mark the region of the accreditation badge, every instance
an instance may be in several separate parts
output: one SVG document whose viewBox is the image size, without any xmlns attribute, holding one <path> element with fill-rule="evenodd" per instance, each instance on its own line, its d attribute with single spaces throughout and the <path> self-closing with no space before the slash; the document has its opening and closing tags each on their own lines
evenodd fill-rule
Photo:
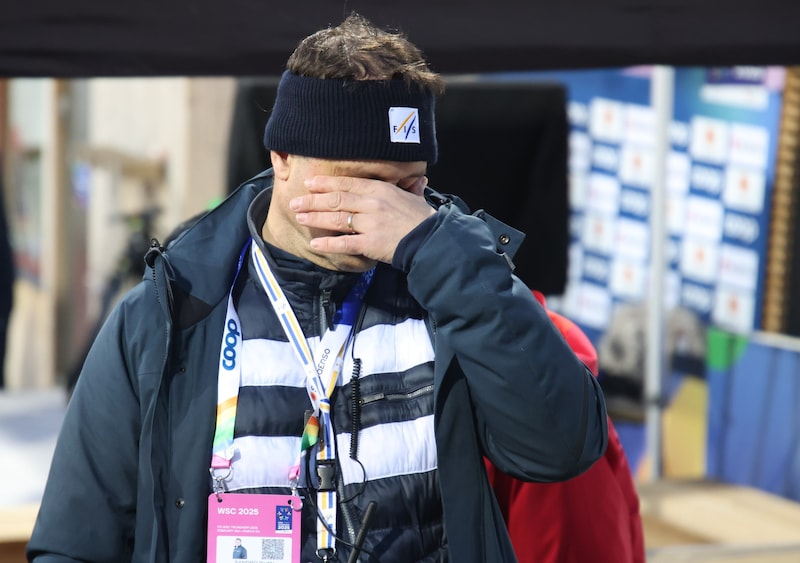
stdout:
<svg viewBox="0 0 800 563">
<path fill-rule="evenodd" d="M 293 510 L 292 503 L 298 500 L 290 495 L 258 494 L 212 493 L 208 500 L 208 530 L 207 563 L 216 563 L 242 561 L 280 563 L 299 563 L 301 547 L 300 542 L 301 512 Z"/>
</svg>

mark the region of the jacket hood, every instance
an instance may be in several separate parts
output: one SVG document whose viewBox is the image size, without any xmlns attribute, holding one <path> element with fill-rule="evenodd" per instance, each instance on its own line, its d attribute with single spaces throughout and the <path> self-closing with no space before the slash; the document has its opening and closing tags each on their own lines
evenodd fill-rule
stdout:
<svg viewBox="0 0 800 563">
<path fill-rule="evenodd" d="M 162 254 L 168 269 L 173 291 L 178 295 L 182 294 L 194 301 L 198 301 L 212 306 L 226 298 L 234 278 L 237 260 L 250 236 L 247 220 L 247 210 L 253 200 L 261 191 L 272 188 L 273 174 L 270 168 L 244 183 L 227 198 L 215 208 L 187 222 L 188 226 L 176 235 Z M 225 237 L 218 234 L 225 233 Z"/>
</svg>

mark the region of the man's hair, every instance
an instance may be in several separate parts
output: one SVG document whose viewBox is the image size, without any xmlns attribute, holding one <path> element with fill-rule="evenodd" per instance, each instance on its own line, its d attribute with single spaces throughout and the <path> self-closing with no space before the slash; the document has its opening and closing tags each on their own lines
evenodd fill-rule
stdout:
<svg viewBox="0 0 800 563">
<path fill-rule="evenodd" d="M 414 84 L 438 96 L 444 92 L 445 83 L 441 76 L 429 68 L 420 49 L 399 32 L 381 30 L 361 15 L 353 13 L 339 25 L 321 30 L 303 39 L 287 62 L 287 69 L 297 75 L 321 79 L 360 80 L 388 80 L 403 79 L 409 84 Z"/>
</svg>

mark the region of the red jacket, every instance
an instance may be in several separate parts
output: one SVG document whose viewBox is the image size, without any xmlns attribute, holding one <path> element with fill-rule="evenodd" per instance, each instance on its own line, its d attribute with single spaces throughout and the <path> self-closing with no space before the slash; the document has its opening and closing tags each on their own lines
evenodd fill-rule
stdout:
<svg viewBox="0 0 800 563">
<path fill-rule="evenodd" d="M 521 482 L 502 473 L 486 461 L 489 478 L 504 516 L 519 563 L 645 563 L 644 543 L 638 497 L 629 466 L 616 431 L 609 418 L 608 423 L 608 446 L 605 455 L 583 474 L 564 482 L 542 484 Z M 577 355 L 596 376 L 597 372 L 597 355 L 593 345 L 577 325 L 559 314 L 548 310 L 548 315 Z M 538 300 L 546 307 L 545 299 L 539 292 L 533 291 Z"/>
</svg>

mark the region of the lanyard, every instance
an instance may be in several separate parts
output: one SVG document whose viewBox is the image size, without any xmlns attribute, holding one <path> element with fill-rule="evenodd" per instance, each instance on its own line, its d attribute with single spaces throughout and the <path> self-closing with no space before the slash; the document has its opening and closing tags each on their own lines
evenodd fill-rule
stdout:
<svg viewBox="0 0 800 563">
<path fill-rule="evenodd" d="M 212 457 L 210 471 L 215 484 L 213 490 L 219 494 L 224 488 L 222 483 L 230 474 L 231 463 L 234 454 L 233 445 L 235 420 L 241 376 L 241 366 L 240 362 L 242 342 L 239 318 L 233 303 L 233 291 L 242 267 L 245 255 L 251 241 L 247 242 L 241 251 L 232 285 L 228 295 L 226 316 L 220 353 L 218 380 L 218 400 L 215 431 L 212 448 Z M 215 473 L 215 469 L 229 469 L 225 475 L 219 477 Z"/>
<path fill-rule="evenodd" d="M 314 413 L 305 428 L 301 442 L 301 453 L 317 443 L 320 426 L 323 436 L 316 455 L 320 481 L 317 497 L 317 540 L 318 552 L 335 552 L 336 517 L 337 507 L 335 483 L 331 477 L 335 471 L 335 436 L 330 414 L 330 397 L 335 388 L 360 304 L 372 278 L 374 269 L 364 273 L 348 295 L 335 319 L 340 321 L 323 335 L 318 348 L 321 352 L 316 361 L 294 313 L 259 246 L 251 243 L 251 252 L 256 273 L 266 294 L 305 373 L 308 394 L 314 408 Z M 228 298 L 228 306 L 219 364 L 217 422 L 213 446 L 211 473 L 215 480 L 215 492 L 222 492 L 222 482 L 229 475 L 233 456 L 233 434 L 242 367 L 237 359 L 241 356 L 241 334 L 238 316 L 233 305 L 233 285 Z M 214 469 L 226 469 L 229 473 L 219 478 L 214 473 Z M 241 269 L 245 248 L 239 261 L 236 278 Z"/>
<path fill-rule="evenodd" d="M 314 413 L 304 433 L 301 447 L 303 452 L 314 444 L 316 425 L 320 424 L 324 439 L 319 445 L 317 453 L 317 469 L 320 480 L 317 496 L 317 553 L 335 553 L 337 499 L 334 476 L 335 471 L 335 436 L 330 414 L 330 398 L 335 388 L 343 362 L 344 354 L 351 337 L 357 311 L 372 278 L 374 269 L 364 273 L 345 299 L 340 320 L 334 328 L 325 332 L 318 347 L 321 352 L 315 359 L 294 313 L 289 303 L 260 248 L 252 244 L 252 254 L 256 268 L 256 272 L 305 373 L 308 394 L 314 408 Z"/>
</svg>

